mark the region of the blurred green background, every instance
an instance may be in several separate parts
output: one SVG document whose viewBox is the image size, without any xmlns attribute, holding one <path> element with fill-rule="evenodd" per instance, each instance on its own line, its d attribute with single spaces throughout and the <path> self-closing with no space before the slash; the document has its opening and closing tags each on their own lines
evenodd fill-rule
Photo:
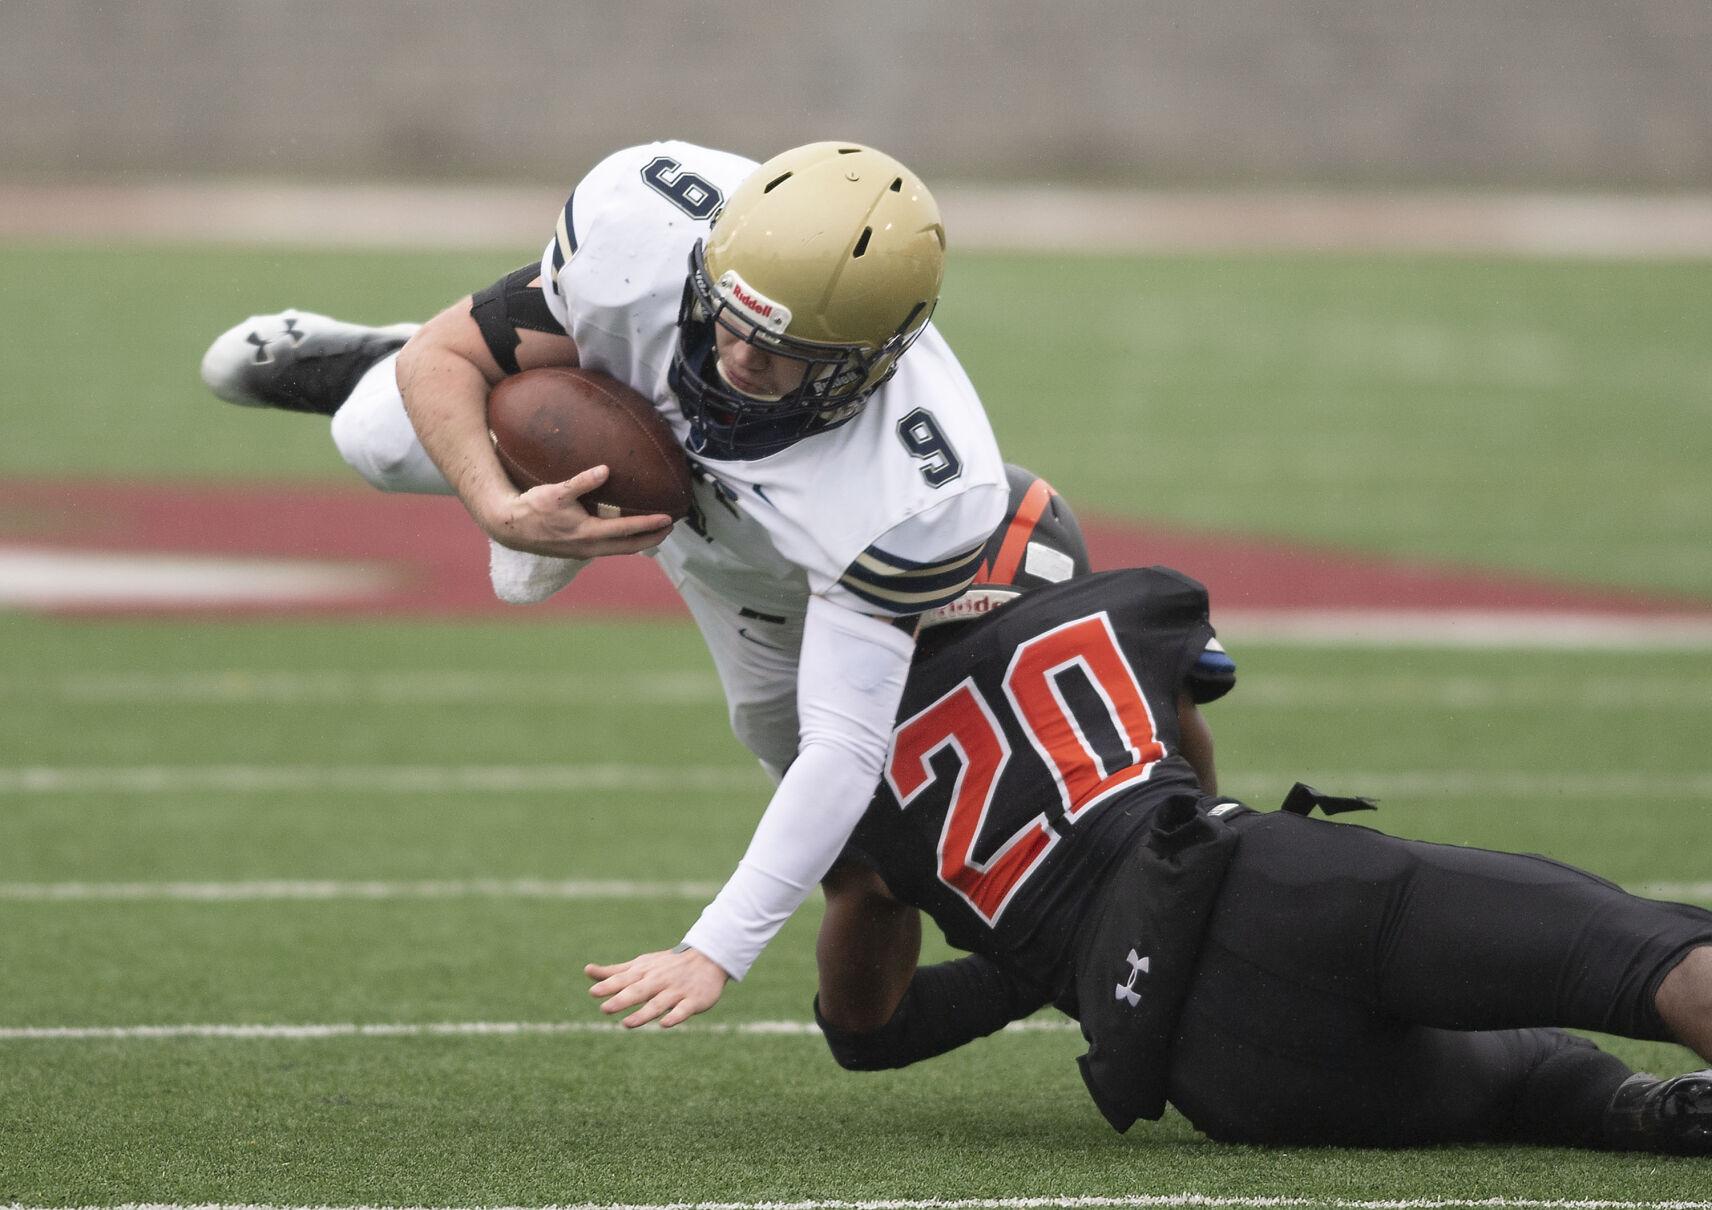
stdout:
<svg viewBox="0 0 1712 1210">
<path fill-rule="evenodd" d="M 1533 572 L 1561 579 L 1712 595 L 1712 264 L 1405 257 L 992 255 L 955 254 L 937 320 L 977 382 L 1008 457 L 1046 475 L 1083 510 Z M 315 419 L 228 408 L 204 392 L 195 371 L 206 342 L 244 315 L 294 306 L 373 324 L 424 318 L 530 253 L 401 254 L 187 247 L 119 250 L 40 246 L 0 248 L 0 322 L 22 354 L 8 360 L 15 421 L 0 452 L 0 474 L 353 480 Z"/>
</svg>

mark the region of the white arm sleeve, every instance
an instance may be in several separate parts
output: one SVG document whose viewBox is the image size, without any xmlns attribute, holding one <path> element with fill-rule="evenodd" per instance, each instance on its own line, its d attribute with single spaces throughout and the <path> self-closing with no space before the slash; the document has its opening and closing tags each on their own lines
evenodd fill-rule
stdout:
<svg viewBox="0 0 1712 1210">
<path fill-rule="evenodd" d="M 798 674 L 799 743 L 797 756 L 778 785 L 738 868 L 683 940 L 740 980 L 762 950 L 836 860 L 877 787 L 913 651 L 913 639 L 891 624 L 812 597 L 808 608 Z"/>
</svg>

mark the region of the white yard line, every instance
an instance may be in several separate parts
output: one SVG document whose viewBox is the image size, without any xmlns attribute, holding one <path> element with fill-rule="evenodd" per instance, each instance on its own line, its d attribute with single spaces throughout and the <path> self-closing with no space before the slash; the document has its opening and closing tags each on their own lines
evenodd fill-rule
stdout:
<svg viewBox="0 0 1712 1210">
<path fill-rule="evenodd" d="M 1591 710 L 1712 710 L 1712 681 L 1703 677 L 1605 676 L 1580 679 L 1500 675 L 1302 675 L 1273 672 L 1262 678 L 1241 679 L 1239 665 L 1239 686 L 1231 701 L 1245 707 L 1293 710 L 1315 708 L 1358 710 L 1377 706 L 1458 710 Z"/>
<path fill-rule="evenodd" d="M 648 705 L 701 704 L 723 700 L 718 681 L 712 674 L 685 672 L 630 672 L 604 679 L 594 675 L 562 678 L 528 678 L 526 692 L 519 687 L 526 673 L 490 670 L 432 671 L 271 670 L 240 668 L 167 672 L 77 672 L 46 682 L 17 677 L 0 679 L 0 693 L 39 700 L 44 689 L 72 703 L 102 704 L 135 702 L 237 705 L 446 705 L 529 702 L 586 704 L 594 697 L 616 693 L 629 703 Z"/>
<path fill-rule="evenodd" d="M 1222 637 L 1239 641 L 1310 646 L 1554 650 L 1672 651 L 1712 649 L 1712 618 L 1705 615 L 1655 616 L 1624 616 L 1568 610 L 1538 611 L 1451 609 L 1417 611 L 1393 609 L 1285 609 L 1277 610 L 1221 610 L 1213 617 Z"/>
<path fill-rule="evenodd" d="M 483 1207 L 479 1210 L 977 1210 L 988 1207 L 1003 1210 L 1163 1210 L 1176 1207 L 1232 1207 L 1245 1209 L 1304 1208 L 1308 1210 L 1712 1210 L 1712 1201 L 1664 1200 L 1476 1198 L 1345 1199 L 1284 1194 L 1235 1196 L 1188 1192 L 1170 1194 L 1097 1196 L 1034 1196 L 1030 1197 L 843 1200 L 709 1201 L 658 1203 L 571 1203 L 534 1207 Z M 71 1207 L 38 1207 L 14 1202 L 0 1210 L 477 1210 L 457 1207 L 291 1206 L 276 1204 L 191 1204 L 133 1203 Z"/>
<path fill-rule="evenodd" d="M 519 673 L 490 670 L 397 671 L 297 670 L 232 668 L 165 672 L 87 672 L 45 677 L 0 676 L 0 696 L 39 702 L 48 696 L 76 706 L 143 703 L 270 707 L 284 705 L 359 705 L 371 707 L 517 703 Z M 1441 675 L 1306 676 L 1274 673 L 1263 680 L 1244 681 L 1239 691 L 1241 705 L 1269 708 L 1403 706 L 1457 709 L 1534 709 L 1544 706 L 1572 709 L 1712 709 L 1712 681 L 1703 677 L 1607 676 L 1556 679 L 1505 675 Z M 717 677 L 695 672 L 628 673 L 606 680 L 575 677 L 530 684 L 529 702 L 587 704 L 593 692 L 620 694 L 628 702 L 647 705 L 702 705 L 723 700 Z"/>
<path fill-rule="evenodd" d="M 1712 798 L 1712 771 L 1677 774 L 1658 774 L 1644 770 L 1561 771 L 1547 773 L 1461 769 L 1438 769 L 1389 771 L 1312 768 L 1257 770 L 1234 764 L 1219 769 L 1221 786 L 1240 797 L 1240 787 L 1261 784 L 1284 786 L 1302 780 L 1329 792 L 1388 797 L 1429 799 L 1475 797 L 1498 802 L 1506 799 L 1553 800 Z"/>
<path fill-rule="evenodd" d="M 752 791 L 765 780 L 758 766 L 650 766 L 613 763 L 564 765 L 354 765 L 350 766 L 264 765 L 0 768 L 0 796 L 72 794 L 294 793 L 344 791 L 390 794 L 445 794 L 722 791 Z"/>
<path fill-rule="evenodd" d="M 1637 889 L 1637 893 L 1651 898 L 1676 901 L 1703 902 L 1712 902 L 1712 881 L 1658 881 L 1644 884 Z"/>
<path fill-rule="evenodd" d="M 820 1037 L 819 1027 L 811 1021 L 689 1022 L 667 1030 L 650 1027 L 629 1031 L 615 1021 L 581 1022 L 507 1022 L 264 1024 L 182 1024 L 127 1026 L 0 1027 L 0 1041 L 129 1041 L 186 1039 L 280 1040 L 307 1041 L 355 1037 L 466 1037 L 585 1034 L 612 1036 L 631 1033 L 656 1037 L 662 1033 L 747 1036 Z M 1072 1020 L 1050 1019 L 1013 1022 L 1003 1030 L 1010 1033 L 1063 1033 L 1078 1029 Z"/>
<path fill-rule="evenodd" d="M 283 880 L 226 881 L 0 883 L 0 901 L 53 902 L 154 900 L 200 902 L 451 899 L 474 898 L 580 900 L 643 899 L 710 899 L 722 885 L 716 882 L 666 881 L 501 879 L 395 881 Z"/>
<path fill-rule="evenodd" d="M 605 764 L 479 765 L 185 765 L 90 767 L 26 766 L 0 769 L 0 797 L 72 794 L 137 795 L 210 793 L 235 794 L 358 792 L 385 794 L 477 794 L 613 792 L 750 791 L 763 784 L 763 773 L 747 766 L 659 765 Z M 1636 769 L 1538 773 L 1444 769 L 1386 771 L 1314 768 L 1259 770 L 1232 764 L 1220 780 L 1236 786 L 1260 783 L 1285 785 L 1301 779 L 1327 790 L 1388 796 L 1430 798 L 1484 796 L 1494 798 L 1563 799 L 1712 798 L 1712 771 L 1665 774 Z"/>
<path fill-rule="evenodd" d="M 707 900 L 719 891 L 719 883 L 687 881 L 561 880 L 509 879 L 395 881 L 273 880 L 226 882 L 163 881 L 22 883 L 0 883 L 0 901 L 59 903 L 114 901 L 216 902 L 451 899 L 472 898 L 576 900 L 673 899 Z M 1636 893 L 1658 899 L 1712 902 L 1712 881 L 1653 881 L 1632 888 Z"/>
</svg>

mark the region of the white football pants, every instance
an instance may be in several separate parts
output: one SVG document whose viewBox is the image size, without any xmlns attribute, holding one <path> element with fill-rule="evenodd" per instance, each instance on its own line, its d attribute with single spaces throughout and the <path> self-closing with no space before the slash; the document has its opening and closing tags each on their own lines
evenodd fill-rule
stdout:
<svg viewBox="0 0 1712 1210">
<path fill-rule="evenodd" d="M 680 526 L 654 553 L 657 561 L 681 596 L 706 641 L 725 694 L 731 729 L 777 781 L 796 753 L 798 738 L 796 701 L 797 673 L 803 630 L 802 614 L 784 618 L 745 616 L 741 607 L 683 572 L 679 541 L 702 541 Z M 342 457 L 363 479 L 382 491 L 424 494 L 453 494 L 453 490 L 419 442 L 396 385 L 395 354 L 380 361 L 365 374 L 332 419 L 331 436 Z"/>
</svg>

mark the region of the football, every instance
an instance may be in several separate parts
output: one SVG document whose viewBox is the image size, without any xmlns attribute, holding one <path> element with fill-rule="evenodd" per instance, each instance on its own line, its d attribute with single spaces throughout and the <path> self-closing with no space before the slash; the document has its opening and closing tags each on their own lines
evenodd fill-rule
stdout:
<svg viewBox="0 0 1712 1210">
<path fill-rule="evenodd" d="M 611 469 L 607 482 L 582 498 L 585 508 L 603 518 L 664 513 L 676 520 L 689 514 L 693 486 L 687 461 L 667 422 L 644 396 L 607 375 L 578 368 L 548 367 L 528 370 L 502 379 L 489 393 L 486 418 L 496 454 L 513 483 L 520 489 L 564 481 L 591 467 L 605 463 Z"/>
</svg>

